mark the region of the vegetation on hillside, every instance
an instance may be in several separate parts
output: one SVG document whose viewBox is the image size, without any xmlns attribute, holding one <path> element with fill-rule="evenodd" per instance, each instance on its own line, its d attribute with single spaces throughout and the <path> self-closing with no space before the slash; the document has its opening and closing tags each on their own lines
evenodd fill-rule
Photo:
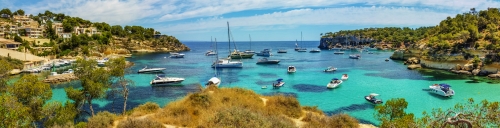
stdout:
<svg viewBox="0 0 500 128">
<path fill-rule="evenodd" d="M 458 103 L 452 108 L 445 109 L 439 108 L 434 109 L 429 113 L 425 111 L 423 113 L 423 117 L 419 118 L 415 118 L 412 113 L 407 113 L 404 111 L 408 104 L 403 98 L 397 98 L 395 99 L 391 99 L 383 105 L 375 107 L 377 112 L 375 115 L 377 119 L 381 121 L 380 127 L 385 128 L 404 127 L 408 128 L 431 127 L 451 128 L 458 127 L 462 128 L 463 127 L 473 128 L 478 127 L 478 128 L 487 127 L 496 127 L 500 126 L 500 118 L 498 118 L 500 111 L 499 102 L 490 102 L 486 100 L 476 104 L 474 100 L 470 99 L 465 103 Z"/>
<path fill-rule="evenodd" d="M 72 100 L 71 103 L 69 100 L 64 103 L 56 101 L 48 102 L 52 96 L 52 91 L 50 85 L 41 81 L 37 76 L 29 74 L 23 76 L 17 81 L 11 85 L 8 85 L 7 82 L 9 75 L 3 75 L 12 69 L 11 63 L 4 60 L 0 60 L 0 82 L 0 116 L 1 123 L 0 127 L 37 127 L 41 124 L 46 127 L 73 127 L 76 117 L 89 113 L 95 115 L 91 105 L 89 105 L 91 112 L 86 112 L 82 107 L 85 103 L 92 104 L 93 100 L 101 98 L 107 95 L 122 95 L 126 100 L 128 95 L 128 87 L 133 83 L 129 83 L 130 80 L 124 78 L 125 66 L 125 58 L 112 59 L 106 63 L 108 69 L 100 68 L 96 68 L 98 63 L 93 60 L 78 60 L 75 72 L 82 82 L 81 88 L 75 89 L 71 87 L 65 89 L 68 98 Z M 124 102 L 123 106 L 125 115 L 126 105 Z M 86 124 L 78 124 L 76 126 L 84 125 Z"/>
<path fill-rule="evenodd" d="M 304 122 L 302 127 L 358 127 L 359 125 L 357 120 L 345 114 L 334 115 L 330 117 L 323 115 L 323 113 L 315 107 L 302 107 L 295 98 L 281 95 L 273 96 L 262 96 L 257 94 L 252 91 L 239 88 L 223 88 L 209 87 L 199 92 L 191 94 L 179 100 L 170 103 L 161 109 L 157 104 L 148 102 L 133 109 L 127 117 L 119 117 L 107 114 L 98 114 L 90 119 L 86 126 L 96 126 L 111 127 L 113 123 L 118 121 L 117 127 L 127 127 L 142 126 L 159 127 L 164 124 L 182 127 L 260 127 L 266 128 L 271 127 L 289 128 L 297 127 L 296 121 Z"/>
<path fill-rule="evenodd" d="M 396 27 L 376 28 L 368 28 L 356 30 L 344 30 L 336 32 L 328 32 L 324 34 L 321 34 L 323 38 L 349 35 L 369 39 L 373 39 L 377 42 L 383 42 L 392 44 L 394 49 L 406 43 L 411 48 L 420 50 L 429 49 L 426 54 L 430 55 L 443 54 L 463 54 L 465 58 L 474 58 L 471 51 L 476 50 L 487 50 L 494 54 L 486 55 L 487 61 L 500 61 L 500 54 L 498 54 L 500 50 L 500 31 L 499 27 L 500 13 L 499 9 L 495 8 L 489 8 L 486 10 L 482 10 L 478 12 L 473 11 L 466 13 L 458 14 L 454 17 L 448 17 L 442 21 L 437 25 L 433 27 L 422 27 L 414 29 L 406 27 L 400 28 Z"/>
<path fill-rule="evenodd" d="M 47 47 L 52 47 L 51 51 L 37 52 L 31 47 L 39 47 L 36 43 L 23 40 L 16 34 L 12 34 L 6 33 L 4 38 L 16 39 L 15 41 L 22 43 L 23 48 L 28 48 L 32 53 L 36 53 L 41 56 L 54 55 L 60 56 L 73 55 L 71 56 L 80 55 L 92 55 L 91 52 L 94 51 L 102 53 L 106 47 L 121 48 L 131 50 L 136 47 L 155 48 L 167 48 L 170 50 L 187 50 L 189 49 L 173 36 L 164 35 L 152 28 L 145 28 L 141 26 L 126 26 L 114 25 L 112 26 L 104 22 L 93 22 L 77 17 L 68 16 L 62 13 L 54 13 L 47 10 L 43 13 L 39 13 L 38 15 L 30 15 L 29 17 L 40 24 L 45 24 L 45 29 L 44 34 L 41 38 L 48 38 L 51 42 L 39 46 Z M 62 23 L 63 33 L 71 33 L 71 38 L 64 38 L 56 32 L 55 27 L 56 24 Z M 1 9 L 0 14 L 17 15 L 24 15 L 24 11 L 18 11 L 11 13 L 9 9 Z M 86 33 L 91 33 L 91 29 L 81 30 L 78 31 L 74 28 L 93 28 L 97 29 L 97 33 L 93 33 L 91 36 Z M 24 29 L 18 32 L 21 36 L 26 35 Z M 136 42 L 146 42 L 139 44 Z"/>
</svg>

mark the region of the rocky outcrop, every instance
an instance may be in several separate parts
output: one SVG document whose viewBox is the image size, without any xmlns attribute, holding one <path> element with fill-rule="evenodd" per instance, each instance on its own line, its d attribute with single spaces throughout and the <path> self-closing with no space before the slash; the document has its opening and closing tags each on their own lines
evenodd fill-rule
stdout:
<svg viewBox="0 0 500 128">
<path fill-rule="evenodd" d="M 500 78 L 500 71 L 494 74 L 490 74 L 486 77 L 493 78 Z"/>
<path fill-rule="evenodd" d="M 61 74 L 52 76 L 48 76 L 47 79 L 43 80 L 43 82 L 48 83 L 54 84 L 57 83 L 69 82 L 70 81 L 79 79 L 72 73 L 67 73 L 69 74 Z"/>
<path fill-rule="evenodd" d="M 408 59 L 404 62 L 405 65 L 420 64 L 420 60 L 419 59 L 415 57 L 412 57 Z"/>
<path fill-rule="evenodd" d="M 473 74 L 469 71 L 461 70 L 452 70 L 450 71 L 457 74 L 462 74 L 471 75 Z"/>
<path fill-rule="evenodd" d="M 412 64 L 407 67 L 407 68 L 411 70 L 419 68 L 421 68 L 423 67 L 419 64 Z"/>
</svg>

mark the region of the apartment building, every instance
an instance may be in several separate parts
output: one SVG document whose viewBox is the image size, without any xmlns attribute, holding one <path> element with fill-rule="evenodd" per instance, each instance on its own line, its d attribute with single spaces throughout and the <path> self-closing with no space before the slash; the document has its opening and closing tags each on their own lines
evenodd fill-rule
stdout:
<svg viewBox="0 0 500 128">
<path fill-rule="evenodd" d="M 33 20 L 27 15 L 15 15 L 12 17 L 12 21 L 16 22 L 17 23 L 21 23 L 23 25 L 31 24 L 29 23 Z"/>
<path fill-rule="evenodd" d="M 37 38 L 43 36 L 43 30 L 45 30 L 41 27 L 27 27 L 25 28 L 26 32 L 26 36 L 32 38 Z"/>
</svg>

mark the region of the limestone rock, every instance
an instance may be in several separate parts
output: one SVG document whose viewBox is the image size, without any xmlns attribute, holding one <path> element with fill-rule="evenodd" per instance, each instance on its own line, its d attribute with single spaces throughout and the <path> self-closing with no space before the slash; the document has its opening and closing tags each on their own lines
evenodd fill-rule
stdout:
<svg viewBox="0 0 500 128">
<path fill-rule="evenodd" d="M 464 65 L 462 70 L 470 71 L 474 69 L 473 66 L 473 64 L 466 64 Z"/>
<path fill-rule="evenodd" d="M 493 78 L 500 78 L 500 74 L 492 74 L 488 75 L 488 77 Z"/>
<path fill-rule="evenodd" d="M 481 71 L 480 69 L 474 69 L 471 73 L 474 75 L 478 75 Z"/>
<path fill-rule="evenodd" d="M 419 64 L 412 64 L 407 67 L 407 68 L 411 70 L 423 67 Z"/>
<path fill-rule="evenodd" d="M 410 58 L 406 61 L 403 63 L 407 64 L 411 64 L 409 65 L 414 64 L 420 64 L 420 60 L 415 57 L 412 57 Z"/>
<path fill-rule="evenodd" d="M 464 68 L 459 64 L 457 64 L 454 69 L 455 70 L 462 70 Z"/>
</svg>

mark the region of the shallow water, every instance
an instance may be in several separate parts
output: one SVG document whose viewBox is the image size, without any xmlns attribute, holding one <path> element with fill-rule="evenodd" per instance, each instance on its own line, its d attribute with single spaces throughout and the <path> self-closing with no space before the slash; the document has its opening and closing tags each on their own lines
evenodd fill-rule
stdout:
<svg viewBox="0 0 500 128">
<path fill-rule="evenodd" d="M 260 56 L 256 56 L 252 59 L 243 59 L 243 68 L 235 69 L 217 69 L 217 73 L 221 77 L 222 83 L 220 87 L 236 87 L 249 89 L 264 95 L 286 94 L 296 97 L 302 105 L 317 106 L 327 114 L 346 113 L 365 123 L 379 124 L 374 118 L 374 106 L 365 101 L 363 97 L 370 93 L 378 93 L 384 101 L 393 98 L 405 98 L 409 103 L 407 112 L 413 112 L 418 118 L 423 111 L 430 111 L 434 108 L 451 108 L 457 103 L 463 103 L 469 98 L 473 98 L 477 101 L 487 99 L 491 101 L 500 101 L 496 91 L 500 89 L 500 85 L 480 77 L 463 76 L 437 70 L 407 70 L 406 66 L 400 61 L 383 61 L 391 55 L 393 51 L 373 51 L 374 54 L 361 53 L 357 51 L 345 51 L 345 55 L 336 55 L 331 51 L 326 50 L 319 53 L 299 52 L 294 51 L 295 41 L 285 41 L 263 42 L 252 42 L 252 50 L 258 52 L 266 48 L 271 48 L 273 55 L 269 59 L 280 59 L 280 63 L 276 65 L 259 65 L 255 64 Z M 128 109 L 146 102 L 155 102 L 163 105 L 182 97 L 189 93 L 199 91 L 199 85 L 202 85 L 216 73 L 210 66 L 216 56 L 203 56 L 208 49 L 214 49 L 210 42 L 183 42 L 193 50 L 186 52 L 182 52 L 186 58 L 168 58 L 169 53 L 158 53 L 136 54 L 127 60 L 136 63 L 125 77 L 134 80 L 134 86 L 130 88 L 128 104 Z M 186 79 L 180 86 L 167 86 L 153 87 L 148 84 L 155 76 L 155 74 L 138 74 L 135 72 L 145 66 L 152 67 L 166 67 L 165 76 L 182 77 Z M 421 90 L 435 83 L 449 83 L 457 94 L 451 98 L 444 98 Z M 104 110 L 120 112 L 123 102 L 120 97 L 109 97 L 103 100 L 95 101 L 94 107 L 98 110 Z M 52 100 L 63 101 L 67 100 L 63 87 L 72 86 L 78 87 L 78 82 L 53 86 L 53 96 Z M 336 89 L 327 89 L 326 85 L 333 78 L 340 78 L 342 74 L 349 74 L 349 80 L 345 81 Z M 270 86 L 279 78 L 283 78 L 286 83 L 279 89 L 261 89 L 262 86 Z M 220 42 L 218 47 L 219 51 L 219 57 L 228 56 L 228 42 Z M 298 44 L 310 50 L 318 45 L 319 41 L 309 41 Z M 243 51 L 249 48 L 249 42 L 237 42 L 238 49 Z M 336 72 L 329 73 L 321 72 L 329 66 L 333 66 L 338 68 Z M 297 69 L 296 73 L 288 74 L 286 70 L 289 65 L 294 65 Z M 361 59 L 357 60 L 348 58 L 348 54 L 361 54 Z M 276 53 L 277 49 L 287 49 L 289 53 Z M 231 44 L 231 50 L 235 46 Z"/>
</svg>

